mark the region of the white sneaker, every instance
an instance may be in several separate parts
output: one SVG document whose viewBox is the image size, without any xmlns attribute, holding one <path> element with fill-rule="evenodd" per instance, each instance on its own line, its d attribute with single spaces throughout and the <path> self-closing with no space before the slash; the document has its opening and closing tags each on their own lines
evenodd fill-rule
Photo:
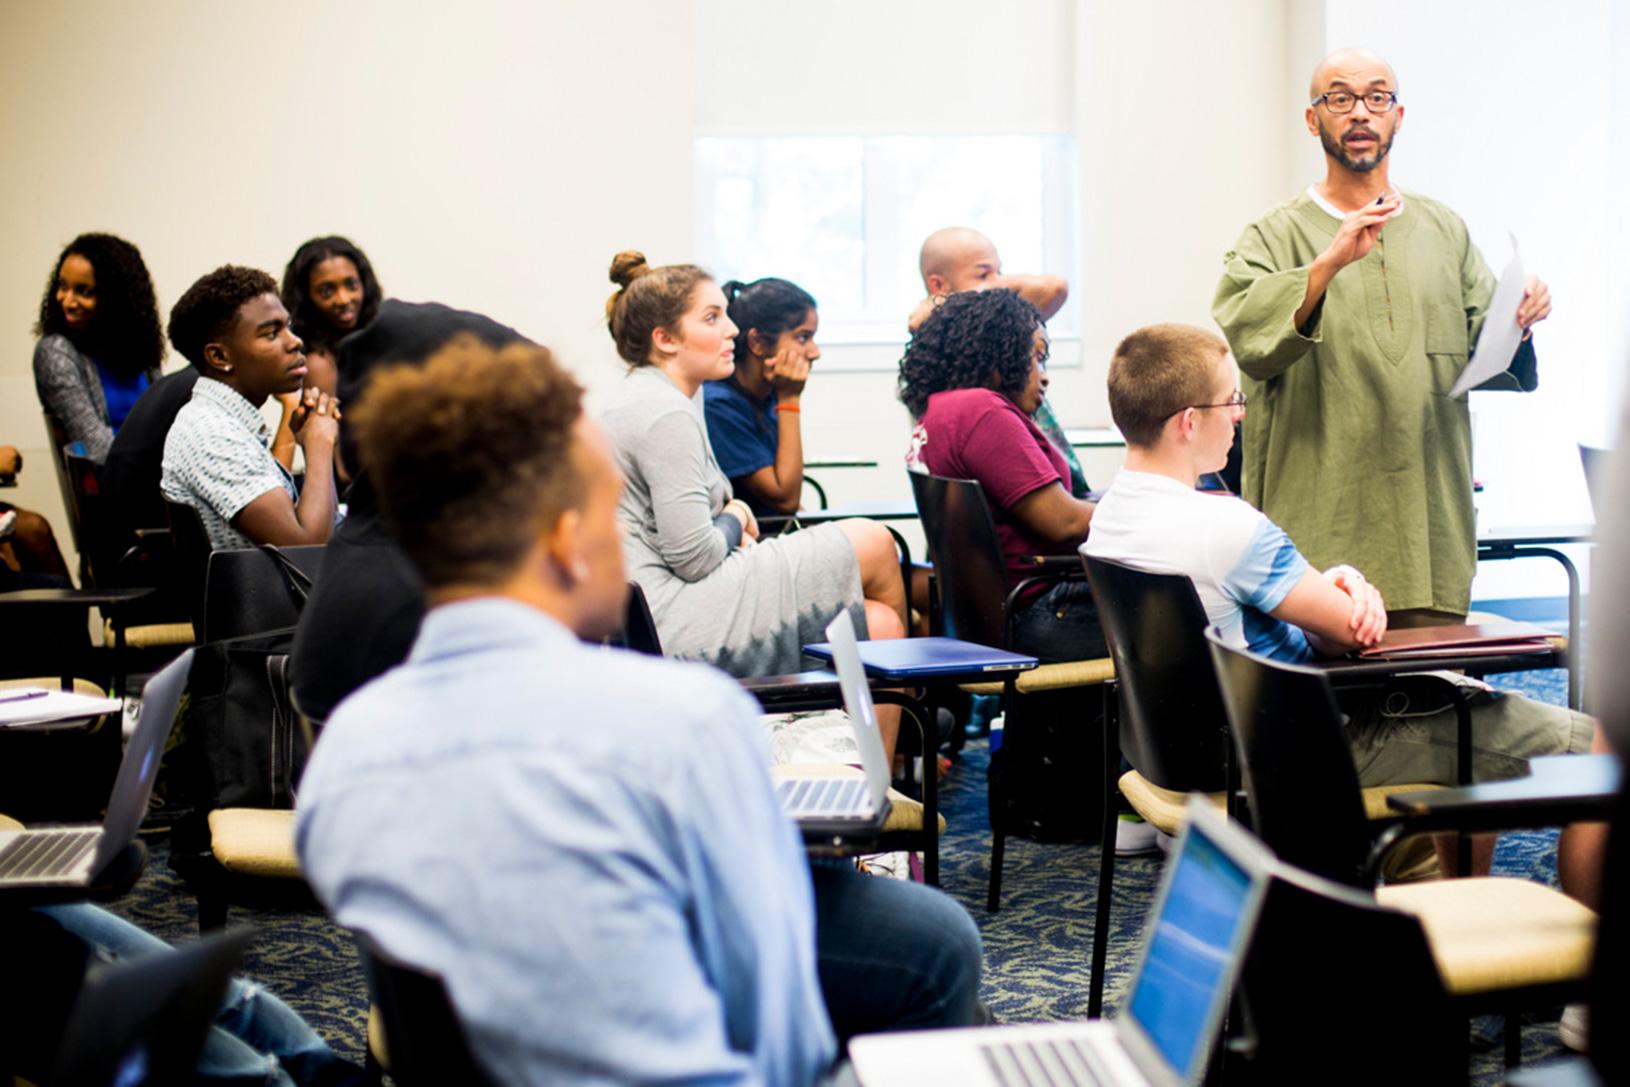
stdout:
<svg viewBox="0 0 1630 1087">
<path fill-rule="evenodd" d="M 1145 855 L 1156 851 L 1160 832 L 1152 825 L 1135 815 L 1123 814 L 1118 817 L 1116 830 L 1115 853 L 1117 857 L 1125 857 Z"/>
<path fill-rule="evenodd" d="M 1587 1006 L 1581 1003 L 1574 1003 L 1566 1007 L 1558 1025 L 1558 1038 L 1565 1047 L 1578 1052 L 1589 1052 L 1589 1014 Z"/>
<path fill-rule="evenodd" d="M 16 510 L 7 510 L 0 518 L 0 542 L 7 540 L 14 534 L 17 518 Z"/>
<path fill-rule="evenodd" d="M 857 859 L 857 869 L 865 874 L 905 881 L 911 881 L 910 853 L 903 851 L 863 855 Z"/>
</svg>

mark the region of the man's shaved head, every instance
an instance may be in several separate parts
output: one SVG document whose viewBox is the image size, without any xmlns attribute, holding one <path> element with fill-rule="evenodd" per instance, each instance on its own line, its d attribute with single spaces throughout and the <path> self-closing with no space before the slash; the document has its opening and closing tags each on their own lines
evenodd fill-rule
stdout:
<svg viewBox="0 0 1630 1087">
<path fill-rule="evenodd" d="M 1390 83 L 1389 89 L 1396 91 L 1398 87 L 1396 75 L 1389 63 L 1372 51 L 1355 48 L 1347 48 L 1331 53 L 1316 67 L 1310 83 L 1309 98 L 1315 98 L 1330 89 L 1330 84 L 1337 76 L 1360 69 L 1384 68 Z M 1349 89 L 1363 91 L 1362 87 L 1354 86 Z"/>
<path fill-rule="evenodd" d="M 920 252 L 919 266 L 924 283 L 932 295 L 971 289 L 982 279 L 1000 272 L 1000 259 L 994 244 L 979 231 L 963 227 L 951 227 L 936 231 L 925 240 Z"/>
</svg>

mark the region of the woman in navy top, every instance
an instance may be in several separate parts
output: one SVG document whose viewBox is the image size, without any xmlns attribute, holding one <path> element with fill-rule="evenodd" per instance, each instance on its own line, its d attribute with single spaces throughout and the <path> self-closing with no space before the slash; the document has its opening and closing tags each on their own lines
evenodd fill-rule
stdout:
<svg viewBox="0 0 1630 1087">
<path fill-rule="evenodd" d="M 728 378 L 704 384 L 704 406 L 709 439 L 721 470 L 730 481 L 735 495 L 746 500 L 756 515 L 787 515 L 798 511 L 803 481 L 800 399 L 812 365 L 821 355 L 814 338 L 819 323 L 815 300 L 805 291 L 785 279 L 765 278 L 746 285 L 734 279 L 722 285 L 731 322 L 740 329 L 735 372 Z"/>
</svg>

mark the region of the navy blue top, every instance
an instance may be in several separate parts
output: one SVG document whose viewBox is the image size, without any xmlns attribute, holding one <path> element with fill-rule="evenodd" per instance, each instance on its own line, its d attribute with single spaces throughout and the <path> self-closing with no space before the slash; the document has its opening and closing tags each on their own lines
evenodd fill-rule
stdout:
<svg viewBox="0 0 1630 1087">
<path fill-rule="evenodd" d="M 732 380 L 708 381 L 703 385 L 705 417 L 709 440 L 721 472 L 733 481 L 775 463 L 779 435 L 774 392 L 756 405 Z M 738 495 L 750 504 L 756 514 L 772 512 L 746 495 Z"/>
<path fill-rule="evenodd" d="M 149 377 L 144 371 L 129 379 L 120 378 L 107 369 L 99 360 L 96 364 L 111 427 L 116 432 L 122 425 L 139 397 L 149 387 Z"/>
</svg>

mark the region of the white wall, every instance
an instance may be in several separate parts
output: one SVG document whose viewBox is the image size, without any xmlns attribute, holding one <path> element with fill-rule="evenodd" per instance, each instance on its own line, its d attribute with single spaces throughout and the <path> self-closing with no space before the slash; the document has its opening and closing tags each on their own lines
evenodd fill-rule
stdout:
<svg viewBox="0 0 1630 1087">
<path fill-rule="evenodd" d="M 1479 396 L 1480 469 L 1499 476 L 1498 452 L 1549 465 L 1580 435 L 1605 439 L 1630 341 L 1623 195 L 1630 177 L 1629 89 L 1608 76 L 1630 58 L 1630 12 L 1608 0 L 1560 0 L 1539 13 L 1512 0 L 1234 0 L 1230 1 L 946 0 L 931 7 L 899 0 L 764 4 L 741 0 L 561 0 L 452 6 L 430 0 L 287 1 L 275 9 L 198 1 L 12 0 L 0 7 L 0 238 L 0 439 L 35 455 L 14 498 L 64 523 L 49 471 L 29 369 L 30 327 L 52 257 L 78 231 L 112 229 L 142 246 L 166 309 L 198 275 L 227 260 L 279 271 L 300 240 L 321 233 L 346 232 L 367 249 L 392 295 L 477 307 L 554 347 L 590 386 L 592 409 L 621 376 L 601 320 L 610 254 L 637 246 L 659 263 L 692 257 L 692 139 L 699 133 L 765 132 L 784 122 L 806 132 L 1076 132 L 1080 151 L 1081 342 L 1055 344 L 1052 399 L 1068 424 L 1104 424 L 1103 367 L 1118 336 L 1152 320 L 1206 322 L 1221 257 L 1245 224 L 1322 172 L 1317 144 L 1300 129 L 1308 74 L 1325 50 L 1355 42 L 1380 49 L 1397 65 L 1410 120 L 1394 151 L 1397 178 L 1456 205 L 1498 266 L 1507 228 L 1519 233 L 1528 263 L 1552 282 L 1558 310 L 1542 330 L 1543 391 L 1535 397 Z M 810 455 L 869 456 L 880 469 L 827 473 L 835 501 L 902 495 L 906 422 L 889 373 L 838 373 L 831 367 L 810 384 L 804 419 Z M 1522 513 L 1557 488 L 1504 485 Z M 1541 458 L 1510 416 L 1552 427 Z M 1089 477 L 1102 486 L 1117 462 L 1089 459 Z"/>
<path fill-rule="evenodd" d="M 188 0 L 151 2 L 11 0 L 0 6 L 0 239 L 0 443 L 17 444 L 30 461 L 12 500 L 47 512 L 66 539 L 30 371 L 31 327 L 50 266 L 61 246 L 82 230 L 109 229 L 137 243 L 148 261 L 164 312 L 197 277 L 225 261 L 260 266 L 277 276 L 299 243 L 313 235 L 344 232 L 368 252 L 390 294 L 411 300 L 436 300 L 484 311 L 551 346 L 590 385 L 594 403 L 622 374 L 602 319 L 610 257 L 620 248 L 639 247 L 659 262 L 689 258 L 692 242 L 692 6 L 675 0 L 510 2 L 457 5 L 369 0 L 340 4 L 293 0 L 270 7 Z"/>
</svg>

